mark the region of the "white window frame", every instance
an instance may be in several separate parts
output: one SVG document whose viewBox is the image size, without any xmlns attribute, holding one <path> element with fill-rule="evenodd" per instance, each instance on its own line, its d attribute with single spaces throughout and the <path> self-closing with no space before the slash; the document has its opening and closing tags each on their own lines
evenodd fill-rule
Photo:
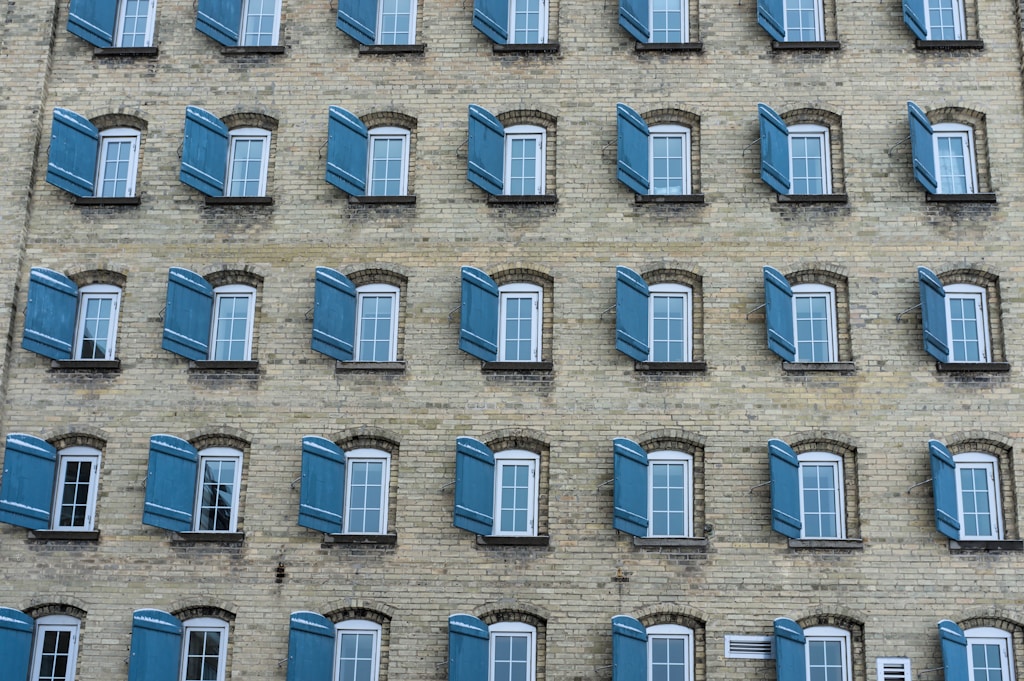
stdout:
<svg viewBox="0 0 1024 681">
<path fill-rule="evenodd" d="M 650 284 L 648 301 L 649 351 L 648 361 L 655 362 L 655 344 L 656 340 L 655 331 L 654 302 L 656 297 L 675 298 L 681 298 L 683 302 L 683 353 L 681 362 L 692 362 L 692 347 L 693 343 L 692 322 L 692 302 L 693 296 L 692 289 L 685 285 L 670 283 Z"/>
<path fill-rule="evenodd" d="M 538 510 L 539 486 L 538 481 L 540 461 L 540 456 L 536 453 L 523 450 L 506 450 L 494 453 L 494 497 L 493 536 L 538 536 Z M 501 527 L 502 489 L 502 469 L 507 465 L 521 466 L 526 465 L 529 470 L 529 491 L 526 510 L 527 516 L 527 529 L 523 531 L 506 530 Z"/>
<path fill-rule="evenodd" d="M 846 523 L 844 465 L 843 458 L 839 455 L 827 452 L 809 452 L 798 455 L 799 467 L 798 473 L 800 485 L 799 496 L 800 500 L 801 538 L 816 539 L 846 539 Z M 805 516 L 804 499 L 803 468 L 805 464 L 816 466 L 831 466 L 834 471 L 835 488 L 834 493 L 834 500 L 836 511 L 836 536 L 830 537 L 825 536 L 809 537 L 805 535 L 807 524 Z"/>
<path fill-rule="evenodd" d="M 830 149 L 830 132 L 827 127 L 815 124 L 795 124 L 788 127 L 789 132 L 788 136 L 791 186 L 789 193 L 793 194 L 793 187 L 795 186 L 793 169 L 793 138 L 814 138 L 818 140 L 822 151 L 821 161 L 822 169 L 822 191 L 820 195 L 827 195 L 832 193 L 832 169 Z"/>
<path fill-rule="evenodd" d="M 527 192 L 521 195 L 541 195 L 545 194 L 546 170 L 546 129 L 542 127 L 533 125 L 514 125 L 506 128 L 504 139 L 504 193 L 511 196 L 512 144 L 514 140 L 532 139 L 536 141 L 536 176 L 534 180 L 534 192 Z"/>
<path fill-rule="evenodd" d="M 243 459 L 241 451 L 232 448 L 222 447 L 211 447 L 198 452 L 198 465 L 195 483 L 195 500 L 193 510 L 192 531 L 199 532 L 227 532 L 232 533 L 237 531 L 237 520 L 241 498 L 240 491 Z M 235 463 L 234 479 L 232 482 L 233 490 L 229 528 L 225 530 L 205 529 L 200 528 L 203 502 L 204 471 L 206 462 L 211 460 L 225 461 L 229 460 Z"/>
<path fill-rule="evenodd" d="M 693 537 L 693 455 L 684 452 L 664 450 L 659 450 L 648 453 L 648 537 Z M 655 534 L 654 529 L 654 467 L 659 464 L 677 464 L 683 466 L 683 502 L 684 524 L 682 534 Z"/>
<path fill-rule="evenodd" d="M 646 627 L 647 637 L 647 664 L 646 677 L 649 681 L 655 678 L 653 671 L 654 660 L 653 649 L 653 643 L 655 639 L 666 640 L 671 639 L 684 641 L 685 647 L 685 659 L 684 663 L 685 673 L 683 681 L 694 681 L 694 639 L 693 630 L 684 626 L 673 624 L 663 624 Z"/>
<path fill-rule="evenodd" d="M 497 636 L 506 635 L 525 638 L 528 645 L 527 660 L 528 666 L 526 681 L 534 681 L 536 673 L 536 644 L 537 632 L 534 626 L 519 622 L 499 622 L 489 626 L 488 679 L 492 681 L 501 681 L 494 678 L 495 654 L 495 640 Z"/>
<path fill-rule="evenodd" d="M 94 448 L 82 446 L 73 446 L 61 450 L 58 454 L 57 472 L 54 485 L 53 502 L 51 513 L 51 529 L 63 531 L 93 531 L 95 524 L 96 501 L 98 493 L 98 481 L 100 469 L 101 452 Z M 67 465 L 73 462 L 87 462 L 91 464 L 91 469 L 87 492 L 85 524 L 79 526 L 61 524 L 61 509 L 64 503 L 64 482 L 67 470 Z"/>
<path fill-rule="evenodd" d="M 789 14 L 788 9 L 788 3 L 793 0 L 785 0 L 783 8 L 783 15 L 787 38 L 787 42 L 817 42 L 824 41 L 824 10 L 822 0 L 814 0 L 815 22 L 815 37 L 813 41 L 790 41 L 788 37 L 789 33 L 788 18 Z"/>
<path fill-rule="evenodd" d="M 74 681 L 76 672 L 79 639 L 80 621 L 73 617 L 65 615 L 49 615 L 35 619 L 34 635 L 30 681 L 38 681 L 40 676 L 45 634 L 49 632 L 70 632 L 70 642 L 68 648 L 68 661 L 65 681 Z"/>
<path fill-rule="evenodd" d="M 211 333 L 209 345 L 209 360 L 215 360 L 217 347 L 217 337 L 219 322 L 218 316 L 219 302 L 222 297 L 248 297 L 247 322 L 244 357 L 241 361 L 251 361 L 254 320 L 255 309 L 256 289 L 250 286 L 233 284 L 214 288 L 214 295 L 211 326 Z M 237 361 L 235 360 L 223 360 L 227 361 Z"/>
<path fill-rule="evenodd" d="M 380 450 L 367 448 L 360 448 L 345 453 L 344 528 L 344 534 L 359 534 L 382 535 L 387 533 L 391 457 L 389 453 Z M 349 525 L 352 476 L 350 471 L 354 463 L 380 462 L 382 466 L 382 493 L 380 509 L 380 519 L 377 529 L 368 531 L 356 531 L 351 529 Z"/>
<path fill-rule="evenodd" d="M 261 167 L 258 192 L 256 196 L 262 197 L 266 195 L 266 181 L 268 172 L 269 156 L 271 141 L 271 131 L 260 128 L 245 127 L 247 128 L 237 128 L 229 131 L 229 151 L 227 165 L 227 170 L 225 174 L 225 196 L 237 196 L 231 193 L 232 175 L 236 144 L 240 141 L 260 140 L 263 142 L 262 149 Z"/>
<path fill-rule="evenodd" d="M 965 19 L 964 2 L 961 0 L 952 0 L 954 19 L 954 31 L 955 35 L 953 40 L 965 40 L 965 30 L 966 23 Z M 934 0 L 927 0 L 925 4 L 925 12 L 926 34 L 929 40 L 935 40 L 931 23 L 931 2 Z"/>
<path fill-rule="evenodd" d="M 368 195 L 388 195 L 386 194 L 377 194 L 372 191 L 374 179 L 374 146 L 376 141 L 391 140 L 402 140 L 402 151 L 400 185 L 399 193 L 395 196 L 406 196 L 408 191 L 409 154 L 410 148 L 410 131 L 403 128 L 391 126 L 370 129 L 367 150 L 368 155 L 367 166 L 367 181 L 366 186 Z"/>
<path fill-rule="evenodd" d="M 852 681 L 851 642 L 851 637 L 849 632 L 843 629 L 827 626 L 817 626 L 804 629 L 806 651 L 805 658 L 806 679 L 811 679 L 811 662 L 810 643 L 815 642 L 839 642 L 841 646 L 842 664 L 842 681 Z"/>
<path fill-rule="evenodd" d="M 962 142 L 965 156 L 966 194 L 973 194 L 978 192 L 978 179 L 977 174 L 976 151 L 974 140 L 974 130 L 969 126 L 956 123 L 936 123 L 932 125 L 933 133 L 932 137 L 933 151 L 936 166 L 935 173 L 938 194 L 951 193 L 948 188 L 944 187 L 940 169 L 941 162 L 939 150 L 939 140 L 943 138 L 959 138 Z"/>
<path fill-rule="evenodd" d="M 245 39 L 247 32 L 247 24 L 249 20 L 249 12 L 250 0 L 242 0 L 242 5 L 241 20 L 239 28 L 239 46 L 245 46 Z M 274 23 L 272 31 L 272 39 L 268 46 L 275 46 L 279 45 L 279 39 L 281 11 L 281 7 L 280 0 L 274 0 Z"/>
<path fill-rule="evenodd" d="M 123 47 L 124 27 L 128 2 L 125 0 L 119 0 L 118 5 L 114 46 L 121 48 Z M 141 47 L 151 47 L 153 40 L 156 10 L 156 0 L 145 0 L 148 8 L 146 25 L 144 43 Z"/>
<path fill-rule="evenodd" d="M 958 518 L 961 528 L 960 535 L 963 540 L 1002 540 L 1004 535 L 1004 528 L 1000 490 L 999 467 L 998 458 L 992 455 L 976 452 L 971 452 L 954 455 L 956 488 L 958 507 Z M 992 518 L 990 532 L 976 535 L 964 535 L 965 526 L 964 515 L 965 508 L 960 471 L 965 468 L 985 470 L 988 475 L 988 502 L 990 506 Z"/>
<path fill-rule="evenodd" d="M 828 338 L 828 357 L 827 362 L 838 362 L 838 344 L 836 300 L 836 293 L 834 288 L 823 284 L 810 283 L 792 285 L 793 299 L 793 324 L 794 340 L 797 350 L 796 362 L 811 362 L 811 359 L 804 359 L 799 356 L 800 339 L 797 315 L 797 301 L 802 298 L 814 298 L 823 296 L 827 298 L 826 322 Z"/>
<path fill-rule="evenodd" d="M 978 644 L 999 646 L 1002 666 L 1002 681 L 1014 681 L 1015 673 L 1012 649 L 1012 637 L 1010 633 L 997 628 L 989 627 L 978 627 L 965 630 L 964 633 L 967 640 L 967 657 L 968 677 L 969 681 L 975 681 L 975 672 L 972 660 L 972 647 Z"/>
<path fill-rule="evenodd" d="M 376 44 L 381 45 L 387 44 L 410 45 L 415 45 L 416 25 L 416 20 L 418 0 L 407 0 L 410 6 L 409 17 L 409 34 L 408 41 L 403 43 L 385 43 L 381 41 L 382 31 L 378 28 L 375 39 Z M 384 0 L 378 0 L 377 5 L 377 26 L 382 28 L 384 15 L 383 10 Z"/>
<path fill-rule="evenodd" d="M 90 301 L 100 299 L 112 299 L 109 334 L 106 340 L 107 344 L 107 351 L 102 360 L 115 360 L 117 330 L 121 295 L 122 291 L 118 286 L 99 284 L 93 284 L 80 287 L 75 331 L 73 356 L 75 360 L 90 359 L 82 357 L 87 307 Z"/>
<path fill-rule="evenodd" d="M 980 355 L 980 362 L 991 362 L 991 350 L 990 327 L 988 313 L 987 294 L 985 288 L 969 284 L 951 284 L 944 286 L 946 313 L 947 337 L 949 344 L 949 353 L 948 362 L 952 363 L 958 361 L 953 358 L 953 339 L 952 318 L 950 303 L 953 299 L 962 300 L 973 300 L 977 313 L 976 318 Z"/>
<path fill-rule="evenodd" d="M 539 4 L 539 14 L 538 39 L 536 43 L 520 43 L 515 40 L 515 32 L 517 5 L 522 2 L 526 2 L 529 0 L 510 0 L 509 5 L 508 38 L 509 44 L 545 44 L 548 42 L 549 4 L 548 0 L 538 0 Z"/>
<path fill-rule="evenodd" d="M 684 44 L 689 42 L 688 0 L 675 0 L 679 5 L 679 10 L 681 17 L 681 39 L 678 43 L 672 42 L 663 44 Z M 652 1 L 649 5 L 648 25 L 650 26 L 650 37 L 648 42 L 661 44 L 663 42 L 654 40 L 655 26 L 655 13 L 654 4 Z"/>
<path fill-rule="evenodd" d="M 692 193 L 691 168 L 691 132 L 688 127 L 676 124 L 650 125 L 648 138 L 650 179 L 650 188 L 649 193 L 653 195 L 688 195 Z M 682 142 L 681 146 L 682 176 L 680 192 L 654 192 L 654 177 L 655 160 L 654 156 L 655 138 L 681 138 Z M 684 5 L 686 0 L 682 0 Z"/>
<path fill-rule="evenodd" d="M 379 675 L 381 648 L 382 628 L 380 624 L 366 620 L 348 620 L 335 624 L 335 645 L 333 681 L 354 681 L 342 678 L 341 669 L 342 637 L 347 634 L 371 635 L 373 638 L 372 667 L 369 681 L 377 681 Z"/>
<path fill-rule="evenodd" d="M 136 184 L 138 168 L 138 161 L 141 138 L 141 131 L 132 128 L 121 127 L 105 129 L 99 133 L 99 142 L 94 194 L 98 197 L 106 196 L 102 193 L 102 187 L 105 180 L 106 161 L 109 145 L 114 142 L 120 143 L 128 141 L 131 145 L 131 151 L 124 195 L 111 195 L 110 198 L 128 198 L 136 196 Z"/>
<path fill-rule="evenodd" d="M 218 650 L 218 671 L 216 681 L 224 681 L 226 674 L 226 667 L 229 627 L 228 623 L 220 619 L 208 617 L 201 617 L 187 620 L 183 622 L 182 648 L 180 662 L 180 681 L 187 681 L 187 666 L 190 637 L 193 633 L 216 632 L 220 634 L 220 638 Z"/>
<path fill-rule="evenodd" d="M 541 355 L 541 348 L 543 301 L 543 291 L 540 286 L 524 283 L 513 283 L 499 287 L 499 300 L 498 361 L 510 361 L 539 362 Z M 529 298 L 533 300 L 534 308 L 531 330 L 531 350 L 529 359 L 511 360 L 506 357 L 506 328 L 507 309 L 506 302 L 508 298 Z"/>
<path fill-rule="evenodd" d="M 387 359 L 379 361 L 395 362 L 397 357 L 397 346 L 399 311 L 400 289 L 394 286 L 385 284 L 368 284 L 357 288 L 357 303 L 354 357 L 356 361 L 377 361 L 361 359 L 361 333 L 363 318 L 363 302 L 366 297 L 380 298 L 391 297 L 391 315 L 389 345 L 389 350 Z"/>
</svg>

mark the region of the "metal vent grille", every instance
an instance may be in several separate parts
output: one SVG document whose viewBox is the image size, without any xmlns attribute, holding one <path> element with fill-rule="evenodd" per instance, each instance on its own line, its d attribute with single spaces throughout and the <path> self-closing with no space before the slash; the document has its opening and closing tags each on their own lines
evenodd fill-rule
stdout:
<svg viewBox="0 0 1024 681">
<path fill-rule="evenodd" d="M 725 640 L 725 658 L 754 659 L 774 659 L 774 636 L 758 636 L 726 635 Z"/>
<path fill-rule="evenodd" d="M 910 664 L 910 660 L 906 658 L 877 658 L 877 677 L 878 681 L 911 681 Z"/>
</svg>

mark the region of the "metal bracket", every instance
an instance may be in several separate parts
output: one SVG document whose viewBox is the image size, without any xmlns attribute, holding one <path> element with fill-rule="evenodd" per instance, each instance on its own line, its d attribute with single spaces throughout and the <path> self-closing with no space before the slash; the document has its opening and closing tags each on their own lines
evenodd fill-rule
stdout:
<svg viewBox="0 0 1024 681">
<path fill-rule="evenodd" d="M 761 140 L 761 136 L 758 136 L 756 139 L 744 147 L 743 151 L 741 155 L 745 155 L 748 149 L 749 150 L 754 144 L 758 144 Z"/>
<path fill-rule="evenodd" d="M 612 478 L 600 484 L 597 489 L 599 490 L 604 487 L 610 484 L 614 483 L 614 478 Z"/>
<path fill-rule="evenodd" d="M 921 303 L 917 304 L 898 313 L 895 320 L 899 323 L 903 315 L 913 310 L 921 307 Z"/>
<path fill-rule="evenodd" d="M 613 304 L 601 312 L 600 317 L 601 318 L 603 319 L 606 314 L 611 311 L 617 308 L 617 304 Z"/>
<path fill-rule="evenodd" d="M 746 314 L 745 319 L 749 320 L 750 315 L 756 312 L 761 309 L 766 307 L 766 303 L 761 303 L 763 304 L 759 305 L 751 310 Z"/>
<path fill-rule="evenodd" d="M 752 487 L 748 489 L 748 495 L 753 493 L 753 491 L 761 487 L 767 486 L 771 484 L 773 482 L 769 481 Z"/>
<path fill-rule="evenodd" d="M 887 155 L 891 157 L 894 150 L 898 147 L 910 140 L 911 136 L 909 135 L 903 138 L 890 147 L 887 151 Z"/>
<path fill-rule="evenodd" d="M 925 485 L 929 483 L 933 482 L 933 478 L 929 478 L 926 480 L 915 484 L 908 488 L 906 492 L 908 494 L 917 487 Z"/>
<path fill-rule="evenodd" d="M 446 484 L 439 489 L 439 492 L 443 492 L 447 489 L 455 485 L 457 481 L 453 480 L 452 481 Z"/>
<path fill-rule="evenodd" d="M 449 324 L 452 323 L 454 315 L 457 311 L 461 311 L 462 303 L 451 310 L 448 315 L 448 320 Z"/>
<path fill-rule="evenodd" d="M 290 487 L 293 491 L 295 488 L 296 483 L 300 481 L 302 476 L 301 475 L 297 477 L 290 483 Z"/>
</svg>

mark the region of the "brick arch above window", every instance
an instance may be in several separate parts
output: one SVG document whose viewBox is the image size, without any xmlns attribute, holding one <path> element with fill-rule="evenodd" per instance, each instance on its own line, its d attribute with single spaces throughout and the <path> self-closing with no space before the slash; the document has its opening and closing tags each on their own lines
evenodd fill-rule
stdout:
<svg viewBox="0 0 1024 681">
<path fill-rule="evenodd" d="M 381 111 L 379 112 L 371 112 L 360 117 L 360 120 L 365 124 L 367 128 L 384 127 L 390 127 L 390 126 L 403 128 L 411 132 L 415 132 L 418 124 L 418 120 L 412 116 L 398 112 L 390 111 Z"/>
<path fill-rule="evenodd" d="M 336 624 L 350 620 L 364 620 L 372 622 L 379 625 L 383 628 L 390 626 L 392 618 L 392 614 L 385 612 L 373 607 L 349 605 L 338 608 L 325 613 L 325 617 L 332 622 Z"/>
<path fill-rule="evenodd" d="M 540 629 L 546 625 L 550 615 L 547 611 L 534 604 L 521 601 L 517 599 L 493 603 L 489 603 L 474 609 L 473 614 L 489 625 L 504 622 L 521 622 L 538 628 L 538 635 L 540 635 Z"/>
<path fill-rule="evenodd" d="M 233 433 L 223 430 L 216 432 L 205 432 L 198 434 L 187 434 L 184 438 L 198 450 L 216 447 L 223 447 L 237 450 L 247 454 L 251 443 L 251 436 L 240 431 Z"/>
<path fill-rule="evenodd" d="M 60 615 L 69 616 L 84 622 L 87 612 L 81 605 L 75 605 L 65 601 L 59 601 L 57 602 L 48 602 L 32 605 L 23 609 L 23 612 L 34 619 L 38 619 L 45 616 Z"/>
<path fill-rule="evenodd" d="M 90 119 L 91 122 L 101 131 L 113 128 L 131 128 L 145 133 L 148 129 L 148 122 L 140 116 L 122 112 L 101 114 Z"/>
<path fill-rule="evenodd" d="M 350 431 L 346 431 L 331 439 L 344 450 L 363 448 L 375 449 L 386 452 L 396 457 L 399 453 L 400 445 L 396 435 L 383 430 L 370 427 L 365 427 Z"/>
<path fill-rule="evenodd" d="M 94 268 L 74 271 L 68 273 L 69 278 L 79 287 L 96 284 L 112 285 L 123 289 L 127 281 L 127 276 L 123 272 L 104 268 Z"/>
<path fill-rule="evenodd" d="M 244 111 L 240 112 L 231 113 L 221 117 L 221 121 L 230 129 L 245 127 L 250 127 L 273 131 L 277 131 L 279 124 L 279 119 L 266 113 L 258 112 Z"/>
<path fill-rule="evenodd" d="M 210 604 L 191 604 L 180 606 L 170 612 L 181 621 L 198 618 L 212 618 L 221 620 L 229 623 L 234 622 L 236 616 L 234 612 L 226 608 Z"/>
<path fill-rule="evenodd" d="M 548 442 L 540 432 L 529 429 L 501 429 L 483 435 L 482 440 L 493 451 L 502 451 L 510 449 L 519 449 L 545 455 L 551 450 Z"/>
<path fill-rule="evenodd" d="M 357 265 L 341 270 L 350 280 L 357 287 L 369 284 L 386 284 L 397 287 L 404 292 L 408 282 L 408 276 L 398 267 L 387 266 L 365 267 Z"/>
<path fill-rule="evenodd" d="M 238 268 L 226 268 L 223 267 L 210 269 L 202 275 L 213 288 L 229 285 L 242 285 L 249 286 L 256 289 L 260 288 L 264 279 L 263 275 L 248 267 Z"/>
<path fill-rule="evenodd" d="M 87 433 L 78 431 L 70 431 L 65 434 L 54 437 L 47 440 L 51 444 L 59 451 L 74 446 L 87 447 L 98 450 L 103 451 L 107 444 L 107 440 L 91 433 Z"/>
</svg>

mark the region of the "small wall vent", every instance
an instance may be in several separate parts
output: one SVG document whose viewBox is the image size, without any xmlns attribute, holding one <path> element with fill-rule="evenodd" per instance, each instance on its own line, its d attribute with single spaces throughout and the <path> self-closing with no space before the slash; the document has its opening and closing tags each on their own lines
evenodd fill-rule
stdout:
<svg viewBox="0 0 1024 681">
<path fill-rule="evenodd" d="M 767 636 L 725 635 L 725 658 L 751 659 L 774 659 L 774 636 Z"/>
<path fill-rule="evenodd" d="M 910 659 L 906 658 L 877 658 L 877 677 L 878 681 L 911 681 Z"/>
</svg>

